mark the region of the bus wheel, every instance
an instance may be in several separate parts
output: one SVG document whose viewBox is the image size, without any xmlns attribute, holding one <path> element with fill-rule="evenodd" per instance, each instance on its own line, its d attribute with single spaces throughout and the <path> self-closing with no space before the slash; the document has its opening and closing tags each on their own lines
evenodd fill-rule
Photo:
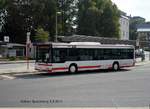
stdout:
<svg viewBox="0 0 150 109">
<path fill-rule="evenodd" d="M 113 69 L 114 71 L 118 71 L 120 69 L 118 61 L 117 63 L 116 61 L 113 65 Z"/>
<path fill-rule="evenodd" d="M 77 71 L 77 65 L 73 64 L 71 66 L 70 64 L 69 71 L 71 73 L 76 73 Z"/>
</svg>

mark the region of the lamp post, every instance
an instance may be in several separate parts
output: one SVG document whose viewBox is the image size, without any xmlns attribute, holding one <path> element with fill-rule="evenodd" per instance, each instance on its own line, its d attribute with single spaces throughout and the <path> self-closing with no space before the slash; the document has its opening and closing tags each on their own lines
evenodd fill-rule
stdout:
<svg viewBox="0 0 150 109">
<path fill-rule="evenodd" d="M 61 12 L 57 12 L 56 10 L 55 22 L 56 20 L 55 24 L 56 22 L 56 24 L 55 28 L 56 26 L 55 31 L 55 42 L 59 41 L 58 40 L 57 37 L 58 39 L 58 25 L 57 27 L 58 23 L 58 20 L 57 15 L 60 14 L 61 14 Z"/>
</svg>

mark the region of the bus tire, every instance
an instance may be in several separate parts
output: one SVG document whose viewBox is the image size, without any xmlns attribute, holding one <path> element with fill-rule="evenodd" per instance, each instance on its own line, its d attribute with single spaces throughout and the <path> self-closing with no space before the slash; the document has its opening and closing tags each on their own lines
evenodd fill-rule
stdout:
<svg viewBox="0 0 150 109">
<path fill-rule="evenodd" d="M 72 73 L 76 73 L 78 71 L 77 66 L 76 64 L 71 64 L 69 67 L 69 72 Z"/>
<path fill-rule="evenodd" d="M 118 71 L 120 68 L 120 67 L 118 62 L 114 62 L 112 67 L 114 71 Z"/>
</svg>

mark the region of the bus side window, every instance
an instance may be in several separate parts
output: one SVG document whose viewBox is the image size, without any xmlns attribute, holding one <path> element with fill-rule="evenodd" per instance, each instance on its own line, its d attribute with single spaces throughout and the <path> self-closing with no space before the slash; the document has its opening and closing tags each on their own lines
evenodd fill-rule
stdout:
<svg viewBox="0 0 150 109">
<path fill-rule="evenodd" d="M 65 62 L 66 61 L 67 53 L 67 49 L 61 49 L 60 52 L 60 60 L 61 62 Z"/>
<path fill-rule="evenodd" d="M 78 52 L 76 48 L 72 48 L 74 49 L 68 49 L 67 58 L 68 61 L 77 61 L 79 59 Z"/>
<path fill-rule="evenodd" d="M 60 61 L 59 56 L 59 50 L 58 49 L 54 49 L 53 52 L 53 62 L 55 63 Z"/>
<path fill-rule="evenodd" d="M 66 61 L 67 59 L 66 60 L 67 54 L 67 49 L 63 48 L 59 49 L 58 47 L 58 49 L 54 49 L 53 54 L 53 62 L 56 63 L 62 63 Z"/>
</svg>

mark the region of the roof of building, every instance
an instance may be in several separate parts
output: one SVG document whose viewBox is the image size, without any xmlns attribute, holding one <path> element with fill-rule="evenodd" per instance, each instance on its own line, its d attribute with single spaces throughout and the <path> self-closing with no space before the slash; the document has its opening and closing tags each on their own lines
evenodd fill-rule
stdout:
<svg viewBox="0 0 150 109">
<path fill-rule="evenodd" d="M 92 36 L 78 35 L 74 35 L 72 36 L 58 36 L 59 41 L 62 42 L 100 42 L 102 44 L 121 44 L 134 45 L 135 42 L 130 40 L 120 40 L 116 38 L 100 37 Z"/>
<path fill-rule="evenodd" d="M 132 19 L 141 19 L 145 20 L 146 19 L 140 16 L 133 16 Z"/>
<path fill-rule="evenodd" d="M 64 36 L 59 36 L 60 39 L 66 42 L 75 41 L 76 42 L 80 41 L 85 42 L 90 42 L 88 41 L 93 42 L 98 42 L 103 39 L 105 40 L 109 39 L 109 40 L 113 39 L 111 40 L 118 40 L 116 38 L 112 38 L 100 37 L 89 36 L 83 35 L 74 35 L 72 36 L 66 36 L 68 37 Z"/>
<path fill-rule="evenodd" d="M 142 28 L 150 28 L 150 23 L 143 23 L 145 24 L 141 24 L 137 25 L 137 29 Z"/>
<path fill-rule="evenodd" d="M 129 20 L 128 16 L 121 15 L 120 18 L 125 18 L 123 19 Z"/>
<path fill-rule="evenodd" d="M 145 24 L 141 24 L 137 25 L 137 31 L 140 32 L 150 32 L 150 23 L 143 23 Z"/>
<path fill-rule="evenodd" d="M 23 47 L 26 46 L 24 44 L 12 43 L 8 43 L 9 45 L 13 46 L 17 46 L 20 47 L 18 46 Z"/>
<path fill-rule="evenodd" d="M 2 45 L 2 46 L 10 48 L 15 47 L 25 47 L 27 45 L 15 43 L 8 43 L 4 45 Z"/>
</svg>

